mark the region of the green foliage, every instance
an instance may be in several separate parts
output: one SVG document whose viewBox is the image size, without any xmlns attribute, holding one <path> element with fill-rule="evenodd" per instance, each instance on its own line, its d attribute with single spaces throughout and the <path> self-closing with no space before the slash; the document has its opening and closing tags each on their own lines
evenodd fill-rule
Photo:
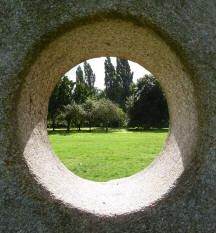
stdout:
<svg viewBox="0 0 216 233">
<path fill-rule="evenodd" d="M 90 91 L 94 89 L 95 79 L 96 78 L 90 65 L 86 60 L 84 63 L 85 82 Z"/>
<path fill-rule="evenodd" d="M 100 100 L 96 108 L 95 114 L 98 120 L 103 123 L 103 124 L 106 128 L 106 132 L 108 132 L 108 128 L 110 123 L 114 121 L 119 121 L 123 120 L 124 115 L 122 110 L 116 105 L 114 103 L 107 99 L 104 99 Z"/>
<path fill-rule="evenodd" d="M 71 123 L 73 123 L 79 130 L 80 132 L 80 128 L 82 123 L 85 118 L 85 112 L 82 106 L 82 105 L 77 104 L 73 101 L 72 103 L 65 106 L 64 108 L 64 112 L 62 112 L 61 117 L 63 119 L 67 122 L 67 129 L 68 133 L 70 131 Z"/>
<path fill-rule="evenodd" d="M 134 92 L 132 95 L 128 97 L 125 104 L 126 112 L 128 112 L 133 108 L 135 99 L 134 98 Z"/>
<path fill-rule="evenodd" d="M 118 103 L 121 108 L 125 110 L 126 108 L 125 104 L 128 97 L 132 94 L 131 92 L 131 88 L 133 81 L 133 74 L 131 71 L 128 60 L 117 58 L 116 74 L 119 86 L 119 98 L 117 103 Z"/>
<path fill-rule="evenodd" d="M 81 67 L 82 66 L 78 66 L 77 70 L 76 71 L 76 84 L 79 83 L 84 83 L 84 76 L 83 71 Z"/>
<path fill-rule="evenodd" d="M 63 77 L 56 86 L 49 101 L 48 116 L 48 120 L 51 121 L 54 130 L 56 123 L 57 122 L 64 125 L 66 121 L 68 131 L 72 122 L 80 129 L 82 124 L 88 124 L 91 131 L 91 127 L 102 123 L 108 132 L 108 127 L 118 127 L 127 126 L 128 121 L 130 126 L 147 128 L 154 127 L 168 127 L 169 118 L 167 105 L 165 97 L 156 79 L 151 75 L 146 75 L 142 78 L 138 80 L 136 84 L 133 83 L 133 74 L 130 69 L 129 62 L 123 59 L 117 58 L 117 63 L 116 70 L 112 63 L 110 57 L 107 57 L 104 64 L 105 68 L 105 90 L 99 90 L 98 88 L 94 88 L 95 79 L 95 75 L 90 65 L 86 60 L 84 63 L 84 73 L 80 65 L 76 71 L 76 82 L 70 81 L 67 77 Z M 80 120 L 74 120 L 78 115 L 80 116 Z"/>
<path fill-rule="evenodd" d="M 77 104 L 81 104 L 85 102 L 86 100 L 90 95 L 89 89 L 88 89 L 87 85 L 83 82 L 79 82 L 75 84 L 77 85 L 76 86 L 73 94 L 73 99 Z"/>
<path fill-rule="evenodd" d="M 134 96 L 129 98 L 127 102 L 128 112 L 130 119 L 130 126 L 136 126 L 146 128 L 155 127 L 157 128 L 168 127 L 169 117 L 167 104 L 166 99 L 158 82 L 152 75 L 145 75 L 144 77 L 138 80 L 135 89 Z"/>
<path fill-rule="evenodd" d="M 95 94 L 95 90 L 94 86 L 95 80 L 95 74 L 94 74 L 90 65 L 90 64 L 85 61 L 84 64 L 84 71 L 85 75 L 84 75 L 81 67 L 79 65 L 76 71 L 76 87 L 73 94 L 73 99 L 77 104 L 81 104 L 85 102 L 88 97 L 96 95 Z"/>
<path fill-rule="evenodd" d="M 60 114 L 64 107 L 64 105 L 66 105 L 70 103 L 71 102 L 73 87 L 74 89 L 74 83 L 71 81 L 65 76 L 57 83 L 57 84 L 52 93 L 49 101 L 48 108 L 48 121 L 49 119 L 52 123 L 53 130 L 55 129 L 55 125 L 57 120 L 58 115 Z"/>
<path fill-rule="evenodd" d="M 98 88 L 95 88 L 95 90 L 94 97 L 98 100 L 100 100 L 106 98 L 106 95 L 105 90 L 102 90 Z"/>
<path fill-rule="evenodd" d="M 126 109 L 125 102 L 126 104 L 126 99 L 132 94 L 133 74 L 131 71 L 128 60 L 117 58 L 117 62 L 116 71 L 111 61 L 110 57 L 107 57 L 104 64 L 105 70 L 105 87 L 106 85 L 105 91 L 106 97 L 112 101 L 117 104 L 124 110 Z"/>
<path fill-rule="evenodd" d="M 119 85 L 117 80 L 116 75 L 115 69 L 111 61 L 110 57 L 106 57 L 104 64 L 105 74 L 105 92 L 106 98 L 107 98 L 116 103 L 117 103 L 119 97 L 118 95 L 118 91 Z"/>
<path fill-rule="evenodd" d="M 72 94 L 72 93 L 74 86 L 75 83 L 72 81 L 67 78 L 69 77 L 64 76 L 61 80 L 58 87 L 59 91 L 59 95 L 60 109 L 62 110 L 64 105 L 69 104 L 71 102 Z"/>
<path fill-rule="evenodd" d="M 98 102 L 89 98 L 88 98 L 83 105 L 83 108 L 85 112 L 85 121 L 88 122 L 90 129 L 91 132 L 91 128 L 92 124 L 96 121 L 96 111 L 98 103 Z"/>
</svg>

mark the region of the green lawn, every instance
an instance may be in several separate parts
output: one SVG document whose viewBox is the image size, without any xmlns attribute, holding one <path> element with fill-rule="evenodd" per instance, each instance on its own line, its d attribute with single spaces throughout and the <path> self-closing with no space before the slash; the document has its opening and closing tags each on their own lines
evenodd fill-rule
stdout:
<svg viewBox="0 0 216 233">
<path fill-rule="evenodd" d="M 53 133 L 49 130 L 49 137 L 52 147 L 56 154 L 67 168 L 77 175 L 83 178 L 96 181 L 106 181 L 118 178 L 127 177 L 140 171 L 149 165 L 160 152 L 165 142 L 168 132 L 167 128 L 160 130 L 154 130 L 138 132 L 139 131 L 113 130 L 108 133 L 102 132 L 94 132 L 90 133 L 86 131 L 78 133 L 74 131 L 68 134 L 63 131 L 59 130 Z"/>
</svg>

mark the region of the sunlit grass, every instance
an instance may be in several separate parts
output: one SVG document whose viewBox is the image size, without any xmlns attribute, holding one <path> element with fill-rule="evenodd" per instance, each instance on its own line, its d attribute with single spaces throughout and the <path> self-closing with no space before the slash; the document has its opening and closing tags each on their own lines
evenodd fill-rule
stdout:
<svg viewBox="0 0 216 233">
<path fill-rule="evenodd" d="M 68 134 L 58 129 L 55 133 L 49 132 L 49 138 L 53 149 L 59 158 L 67 168 L 77 175 L 83 178 L 95 181 L 106 181 L 129 176 L 134 174 L 148 166 L 160 152 L 165 142 L 168 132 L 167 128 L 162 130 L 154 130 L 138 132 L 137 131 L 115 130 L 108 133 L 99 131 L 97 132 L 84 132 L 78 133 L 74 131 Z"/>
</svg>

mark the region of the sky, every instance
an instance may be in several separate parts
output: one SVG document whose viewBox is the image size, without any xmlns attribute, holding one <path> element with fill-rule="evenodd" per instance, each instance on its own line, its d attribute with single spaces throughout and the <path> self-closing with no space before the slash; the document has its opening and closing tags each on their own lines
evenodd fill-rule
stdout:
<svg viewBox="0 0 216 233">
<path fill-rule="evenodd" d="M 99 88 L 100 89 L 104 89 L 104 75 L 105 77 L 104 70 L 104 65 L 105 57 L 101 57 L 99 58 L 95 58 L 87 60 L 87 62 L 91 65 L 92 69 L 96 76 L 95 87 Z M 146 74 L 150 74 L 150 72 L 143 67 L 136 63 L 131 61 L 129 61 L 129 64 L 132 72 L 134 72 L 133 80 L 135 83 L 137 79 L 142 77 Z M 68 76 L 69 79 L 75 81 L 76 79 L 76 70 L 78 66 L 79 65 L 77 65 L 66 73 L 65 75 Z M 115 57 L 111 57 L 112 64 L 116 67 L 116 59 Z M 83 70 L 83 63 L 82 63 L 80 64 L 79 64 L 82 68 Z"/>
</svg>

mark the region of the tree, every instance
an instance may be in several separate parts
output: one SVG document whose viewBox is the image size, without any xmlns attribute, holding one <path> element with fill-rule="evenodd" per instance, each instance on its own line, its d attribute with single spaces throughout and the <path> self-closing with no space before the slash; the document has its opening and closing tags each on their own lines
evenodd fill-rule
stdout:
<svg viewBox="0 0 216 233">
<path fill-rule="evenodd" d="M 90 132 L 91 130 L 92 125 L 95 121 L 96 117 L 96 111 L 98 103 L 96 100 L 91 100 L 93 99 L 88 98 L 83 105 L 83 108 L 85 112 L 85 122 L 86 120 L 89 124 Z"/>
<path fill-rule="evenodd" d="M 94 89 L 95 79 L 96 78 L 90 65 L 86 60 L 84 63 L 85 82 L 90 91 L 92 91 Z"/>
<path fill-rule="evenodd" d="M 133 81 L 133 72 L 131 72 L 130 66 L 128 60 L 117 58 L 116 59 L 117 64 L 116 69 L 116 74 L 119 87 L 119 91 L 118 89 L 120 95 L 117 104 L 118 102 L 119 106 L 125 110 L 126 108 L 125 104 L 128 97 L 132 94 L 131 89 L 131 88 Z"/>
<path fill-rule="evenodd" d="M 85 102 L 86 100 L 90 95 L 88 88 L 85 83 L 82 82 L 78 83 L 80 82 L 76 83 L 76 87 L 73 94 L 73 99 L 77 104 L 81 104 Z"/>
<path fill-rule="evenodd" d="M 78 66 L 77 70 L 76 71 L 76 83 L 84 83 L 84 76 L 83 71 L 81 67 L 82 66 Z"/>
<path fill-rule="evenodd" d="M 48 114 L 47 119 L 50 120 L 52 125 L 53 131 L 55 130 L 56 120 L 57 117 L 60 112 L 59 95 L 59 84 L 58 82 L 54 89 L 49 100 L 48 109 Z"/>
<path fill-rule="evenodd" d="M 105 74 L 105 94 L 107 98 L 116 103 L 118 103 L 118 97 L 119 99 L 118 93 L 119 85 L 117 81 L 115 69 L 111 61 L 110 57 L 106 57 L 104 64 Z"/>
<path fill-rule="evenodd" d="M 82 105 L 76 104 L 73 100 L 72 103 L 67 105 L 64 107 L 64 111 L 61 115 L 61 118 L 65 120 L 67 123 L 67 132 L 71 131 L 70 130 L 71 124 L 72 122 L 78 129 L 80 132 L 81 125 L 84 119 L 85 115 L 84 108 L 83 110 Z"/>
<path fill-rule="evenodd" d="M 94 97 L 98 100 L 100 100 L 104 98 L 106 98 L 105 90 L 102 90 L 98 88 L 95 88 L 95 93 Z"/>
<path fill-rule="evenodd" d="M 77 104 L 81 104 L 85 102 L 85 101 L 88 97 L 89 95 L 90 97 L 90 92 L 88 88 L 88 87 L 84 81 L 84 77 L 82 69 L 79 65 L 76 71 L 76 85 L 73 95 L 73 99 Z"/>
<path fill-rule="evenodd" d="M 96 109 L 95 114 L 98 120 L 103 123 L 103 124 L 106 128 L 106 132 L 108 132 L 108 129 L 109 125 L 112 121 L 121 120 L 122 114 L 122 112 L 120 108 L 109 100 L 107 99 L 102 99 L 104 100 L 100 100 L 98 104 Z"/>
<path fill-rule="evenodd" d="M 112 101 L 120 106 L 125 111 L 126 107 L 125 104 L 128 97 L 132 94 L 133 74 L 131 71 L 130 66 L 128 60 L 117 58 L 116 62 L 117 62 L 116 70 L 114 67 L 111 61 L 110 57 L 107 57 L 104 64 L 105 68 L 105 89 L 106 97 Z"/>
<path fill-rule="evenodd" d="M 133 108 L 134 104 L 135 98 L 134 94 L 133 94 L 127 98 L 125 105 L 126 111 L 127 113 Z"/>
<path fill-rule="evenodd" d="M 130 105 L 130 109 L 128 109 L 128 113 L 130 118 L 130 126 L 136 126 L 145 128 L 154 127 L 159 128 L 164 127 L 168 127 L 169 117 L 167 104 L 166 99 L 158 82 L 152 75 L 145 75 L 144 77 L 139 79 L 136 84 L 133 103 L 130 103 L 131 99 L 128 99 L 128 105 Z"/>
<path fill-rule="evenodd" d="M 48 120 L 51 120 L 53 130 L 55 129 L 56 121 L 59 114 L 60 114 L 64 107 L 64 105 L 66 105 L 70 103 L 72 99 L 72 92 L 74 87 L 74 83 L 67 78 L 67 76 L 64 76 L 57 84 L 52 93 L 49 101 L 48 108 Z"/>
<path fill-rule="evenodd" d="M 64 76 L 60 81 L 58 86 L 59 92 L 59 96 L 60 110 L 62 111 L 65 105 L 67 105 L 67 104 L 71 103 L 72 97 L 72 93 L 75 83 L 73 81 L 69 80 L 67 76 Z"/>
</svg>

